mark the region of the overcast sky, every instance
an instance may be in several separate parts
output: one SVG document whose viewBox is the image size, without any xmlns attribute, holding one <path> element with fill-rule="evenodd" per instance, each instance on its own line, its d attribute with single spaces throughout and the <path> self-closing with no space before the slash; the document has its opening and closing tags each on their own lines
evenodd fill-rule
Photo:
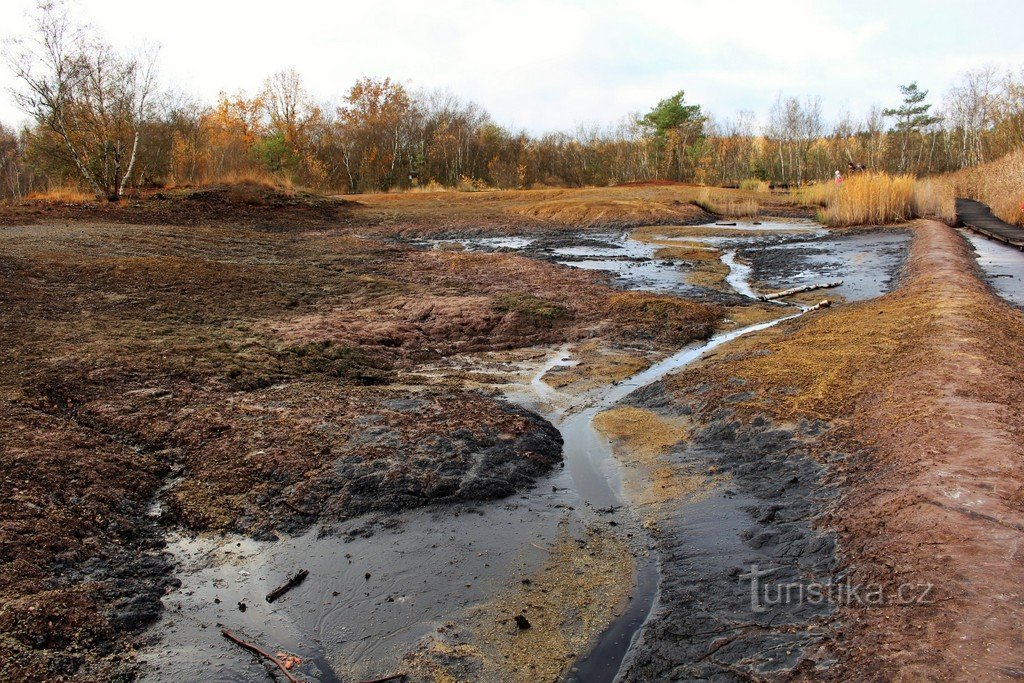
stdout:
<svg viewBox="0 0 1024 683">
<path fill-rule="evenodd" d="M 745 108 L 763 115 L 779 92 L 789 95 L 820 95 L 829 118 L 846 108 L 859 115 L 872 103 L 895 104 L 900 83 L 916 80 L 937 100 L 961 70 L 981 65 L 1024 66 L 1024 4 L 1017 0 L 869 0 L 750 2 L 667 0 L 505 0 L 343 0 L 334 2 L 186 0 L 152 3 L 135 0 L 79 0 L 71 4 L 73 13 L 98 27 L 110 42 L 122 46 L 159 43 L 162 81 L 210 101 L 220 90 L 256 92 L 267 74 L 294 67 L 319 100 L 338 100 L 356 78 L 388 76 L 418 86 L 445 87 L 484 106 L 500 124 L 540 131 L 570 128 L 581 122 L 613 122 L 683 88 L 688 99 L 723 117 Z M 0 35 L 23 32 L 34 0 L 4 0 L 0 6 Z M 0 96 L 0 120 L 11 123 L 22 120 L 5 89 Z M 11 76 L 4 66 L 0 85 L 11 86 Z"/>
</svg>

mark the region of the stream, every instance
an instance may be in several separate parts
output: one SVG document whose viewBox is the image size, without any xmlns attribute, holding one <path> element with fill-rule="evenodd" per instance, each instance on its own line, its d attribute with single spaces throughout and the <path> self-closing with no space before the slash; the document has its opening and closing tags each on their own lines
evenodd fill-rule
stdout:
<svg viewBox="0 0 1024 683">
<path fill-rule="evenodd" d="M 780 318 L 716 334 L 705 342 L 687 346 L 623 381 L 602 387 L 573 403 L 544 381 L 547 371 L 572 362 L 568 347 L 551 350 L 543 361 L 518 367 L 527 379 L 507 391 L 507 398 L 543 415 L 559 429 L 564 440 L 564 465 L 533 487 L 502 500 L 428 507 L 382 517 L 360 519 L 267 543 L 235 535 L 193 536 L 174 532 L 168 540 L 183 587 L 164 598 L 164 614 L 151 631 L 158 643 L 141 651 L 144 681 L 195 680 L 198 669 L 208 681 L 266 681 L 266 671 L 249 653 L 222 641 L 219 625 L 243 632 L 256 641 L 303 657 L 302 675 L 308 680 L 335 681 L 355 677 L 371 679 L 400 668 L 403 656 L 445 622 L 491 598 L 541 567 L 568 511 L 583 523 L 616 521 L 636 534 L 630 544 L 636 567 L 633 594 L 621 615 L 601 634 L 591 652 L 578 658 L 567 678 L 597 683 L 615 680 L 651 613 L 658 608 L 659 560 L 631 512 L 611 443 L 592 426 L 595 415 L 740 336 L 753 334 L 803 314 L 798 308 L 780 306 Z M 849 299 L 866 298 L 886 289 L 890 282 L 876 260 L 864 257 L 863 244 L 828 249 L 829 232 L 802 224 L 789 235 L 782 225 L 757 238 L 741 234 L 752 226 L 737 226 L 736 236 L 707 238 L 729 270 L 725 280 L 739 298 L 754 299 L 758 259 L 771 248 L 790 248 L 804 260 L 792 267 L 826 280 L 840 271 L 848 283 Z M 614 274 L 625 288 L 685 294 L 692 290 L 676 263 L 654 257 L 654 246 L 625 235 L 585 235 L 586 246 L 559 246 L 552 257 L 567 266 L 597 269 Z M 527 250 L 535 246 L 531 238 L 503 237 L 466 240 L 467 248 Z M 277 603 L 267 603 L 263 596 L 301 566 L 309 570 L 309 578 Z M 700 514 L 715 518 L 714 503 L 705 501 Z M 825 250 L 830 258 L 812 258 Z M 886 248 L 899 248 L 896 238 Z"/>
</svg>

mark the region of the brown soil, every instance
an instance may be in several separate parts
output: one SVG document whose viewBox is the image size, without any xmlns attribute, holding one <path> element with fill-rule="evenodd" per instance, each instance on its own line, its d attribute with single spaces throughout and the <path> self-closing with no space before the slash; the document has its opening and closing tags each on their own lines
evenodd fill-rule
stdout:
<svg viewBox="0 0 1024 683">
<path fill-rule="evenodd" d="M 302 192 L 285 192 L 270 186 L 253 183 L 240 183 L 199 188 L 148 192 L 120 201 L 53 202 L 45 200 L 28 200 L 0 205 L 0 225 L 18 225 L 32 222 L 78 220 L 99 221 L 113 223 L 195 225 L 224 223 L 284 231 L 333 227 L 350 215 L 356 206 L 354 202 Z"/>
<path fill-rule="evenodd" d="M 358 203 L 351 222 L 368 232 L 405 236 L 453 233 L 465 234 L 523 232 L 573 228 L 630 228 L 646 225 L 694 225 L 711 222 L 716 218 L 694 204 L 704 188 L 685 184 L 667 183 L 643 183 L 635 186 L 514 191 L 462 192 L 425 192 L 349 195 L 344 198 Z M 757 199 L 764 215 L 790 216 L 802 212 L 785 196 L 772 196 L 736 190 L 720 190 L 723 197 L 732 200 Z"/>
<path fill-rule="evenodd" d="M 171 573 L 161 549 L 162 525 L 179 524 L 191 529 L 231 529 L 263 537 L 372 510 L 396 510 L 440 500 L 508 495 L 557 461 L 557 433 L 543 421 L 493 397 L 452 386 L 407 386 L 417 368 L 467 351 L 489 351 L 598 338 L 650 348 L 710 334 L 721 314 L 717 308 L 612 291 L 599 275 L 511 255 L 430 252 L 354 236 L 338 221 L 359 207 L 333 200 L 289 198 L 265 189 L 251 209 L 228 188 L 132 204 L 45 205 L 29 203 L 0 208 L 0 279 L 0 344 L 6 351 L 0 374 L 0 482 L 9 495 L 0 500 L 0 676 L 6 680 L 110 679 L 130 671 L 131 637 L 156 616 Z M 147 508 L 164 485 L 167 508 L 162 518 L 149 518 Z"/>
<path fill-rule="evenodd" d="M 1024 610 L 1019 588 L 1024 572 L 1015 552 L 1024 535 L 1024 451 L 1020 432 L 1024 395 L 1019 379 L 1024 351 L 1024 316 L 989 292 L 977 276 L 973 260 L 961 238 L 945 225 L 921 220 L 913 225 L 915 236 L 908 273 L 900 290 L 876 300 L 815 313 L 751 338 L 741 338 L 714 357 L 666 382 L 668 391 L 680 398 L 700 392 L 703 405 L 720 406 L 725 398 L 745 420 L 764 413 L 783 423 L 820 418 L 833 426 L 819 447 L 822 452 L 854 453 L 832 473 L 842 495 L 822 523 L 839 531 L 842 564 L 851 569 L 853 584 L 880 584 L 887 596 L 896 596 L 900 586 L 934 585 L 925 603 L 848 606 L 839 611 L 830 650 L 839 661 L 829 670 L 836 679 L 899 680 L 1010 680 L 1024 671 L 1021 645 Z"/>
</svg>

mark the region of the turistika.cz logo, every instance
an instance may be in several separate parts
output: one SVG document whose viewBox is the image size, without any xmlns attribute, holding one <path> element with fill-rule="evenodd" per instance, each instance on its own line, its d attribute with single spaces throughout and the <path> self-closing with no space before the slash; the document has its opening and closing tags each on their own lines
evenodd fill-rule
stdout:
<svg viewBox="0 0 1024 683">
<path fill-rule="evenodd" d="M 750 581 L 750 603 L 752 611 L 761 613 L 777 607 L 808 604 L 812 605 L 823 604 L 868 606 L 929 604 L 933 602 L 934 585 L 930 583 L 905 583 L 892 588 L 877 583 L 855 584 L 848 578 L 844 581 L 809 581 L 773 582 L 768 578 L 779 569 L 762 569 L 757 565 L 751 565 L 748 571 L 739 575 L 739 581 Z"/>
</svg>

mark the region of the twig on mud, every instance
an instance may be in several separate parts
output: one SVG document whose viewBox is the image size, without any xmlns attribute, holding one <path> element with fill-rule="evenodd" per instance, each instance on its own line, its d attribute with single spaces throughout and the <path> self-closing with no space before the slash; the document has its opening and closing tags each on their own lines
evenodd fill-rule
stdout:
<svg viewBox="0 0 1024 683">
<path fill-rule="evenodd" d="M 386 683 L 390 681 L 404 681 L 407 677 L 407 673 L 403 672 L 401 673 L 395 674 L 381 678 L 368 681 L 362 681 L 359 683 Z"/>
<path fill-rule="evenodd" d="M 268 604 L 273 602 L 285 593 L 301 583 L 309 574 L 307 569 L 302 569 L 289 578 L 285 583 L 271 591 L 266 597 Z"/>
<path fill-rule="evenodd" d="M 308 516 L 316 516 L 316 513 L 305 510 L 295 505 L 286 499 L 282 499 L 281 503 L 290 509 L 300 514 Z"/>
<path fill-rule="evenodd" d="M 275 664 L 291 683 L 300 683 L 300 681 L 294 677 L 277 657 L 264 650 L 258 646 L 247 642 L 236 636 L 226 628 L 222 628 L 221 633 L 226 638 L 246 649 L 256 654 L 265 658 Z"/>
</svg>

